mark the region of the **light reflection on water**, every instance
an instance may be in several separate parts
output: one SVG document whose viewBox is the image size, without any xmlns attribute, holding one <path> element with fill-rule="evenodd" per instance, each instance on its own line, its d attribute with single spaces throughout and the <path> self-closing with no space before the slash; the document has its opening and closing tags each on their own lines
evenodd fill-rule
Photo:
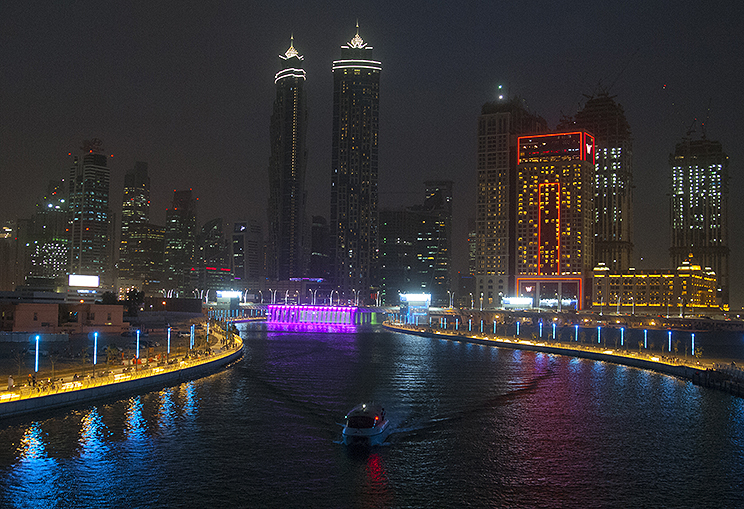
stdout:
<svg viewBox="0 0 744 509">
<path fill-rule="evenodd" d="M 737 484 L 744 475 L 744 401 L 657 373 L 582 359 L 389 334 L 339 335 L 267 333 L 249 338 L 246 359 L 229 370 L 204 379 L 118 401 L 63 413 L 47 420 L 0 427 L 0 442 L 13 443 L 11 454 L 0 455 L 0 507 L 175 507 L 306 506 L 328 507 L 455 506 L 466 500 L 473 506 L 729 506 L 744 506 Z M 349 408 L 369 398 L 384 404 L 392 427 L 385 443 L 356 456 L 340 445 L 340 421 Z"/>
<path fill-rule="evenodd" d="M 167 388 L 160 391 L 159 396 L 160 402 L 158 415 L 159 425 L 162 430 L 168 430 L 174 427 L 177 416 L 177 411 L 175 403 L 173 399 L 173 388 Z"/>
<path fill-rule="evenodd" d="M 195 386 L 193 381 L 191 381 L 181 385 L 181 394 L 184 400 L 183 409 L 183 413 L 186 418 L 193 421 L 197 414 L 199 408 L 199 404 Z"/>
<path fill-rule="evenodd" d="M 104 458 L 109 448 L 105 441 L 106 426 L 103 422 L 101 416 L 96 407 L 92 407 L 84 416 L 82 420 L 80 437 L 81 457 L 87 460 L 99 460 Z"/>
<path fill-rule="evenodd" d="M 126 415 L 125 431 L 128 439 L 136 441 L 143 441 L 146 437 L 146 432 L 147 424 L 142 414 L 142 404 L 140 396 L 137 396 L 129 399 Z"/>
<path fill-rule="evenodd" d="M 45 435 L 39 422 L 32 422 L 25 430 L 19 444 L 18 451 L 18 462 L 8 476 L 7 485 L 0 489 L 0 493 L 7 489 L 6 497 L 13 507 L 57 507 L 59 491 L 58 484 L 60 472 L 56 461 L 48 456 L 46 449 Z"/>
</svg>

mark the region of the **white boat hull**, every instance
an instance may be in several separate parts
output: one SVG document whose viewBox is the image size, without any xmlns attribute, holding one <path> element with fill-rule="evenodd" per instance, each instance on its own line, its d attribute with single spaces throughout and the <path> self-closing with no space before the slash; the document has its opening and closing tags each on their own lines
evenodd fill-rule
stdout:
<svg viewBox="0 0 744 509">
<path fill-rule="evenodd" d="M 365 444 L 372 445 L 382 442 L 384 432 L 388 425 L 389 421 L 385 420 L 379 425 L 372 428 L 353 428 L 346 426 L 343 429 L 342 433 L 344 441 L 347 445 L 360 444 Z"/>
</svg>

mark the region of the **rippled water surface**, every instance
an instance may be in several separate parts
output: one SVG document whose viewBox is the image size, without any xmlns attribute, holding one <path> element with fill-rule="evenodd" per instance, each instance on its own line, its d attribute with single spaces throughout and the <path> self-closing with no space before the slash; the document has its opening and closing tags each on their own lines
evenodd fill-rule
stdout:
<svg viewBox="0 0 744 509">
<path fill-rule="evenodd" d="M 436 507 L 469 505 L 475 507 L 744 507 L 744 405 L 740 399 L 659 374 L 599 362 L 380 332 L 347 334 L 245 330 L 246 357 L 229 370 L 179 386 L 36 417 L 0 423 L 0 507 L 382 507 L 395 506 Z M 346 411 L 362 401 L 382 402 L 391 420 L 391 430 L 383 445 L 366 450 L 350 450 L 340 443 L 340 423 Z"/>
</svg>

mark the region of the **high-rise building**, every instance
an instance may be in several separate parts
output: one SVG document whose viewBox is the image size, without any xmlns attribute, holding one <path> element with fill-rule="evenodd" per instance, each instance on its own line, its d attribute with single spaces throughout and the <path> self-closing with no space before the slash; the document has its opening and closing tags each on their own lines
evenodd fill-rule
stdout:
<svg viewBox="0 0 744 509">
<path fill-rule="evenodd" d="M 128 171 L 124 177 L 124 188 L 122 208 L 120 252 L 118 267 L 120 276 L 131 278 L 136 270 L 136 263 L 133 257 L 133 248 L 130 237 L 131 231 L 139 225 L 149 222 L 150 192 L 150 182 L 147 163 L 137 161 L 133 169 Z"/>
<path fill-rule="evenodd" d="M 581 309 L 589 303 L 590 282 L 594 265 L 594 212 L 593 205 L 594 137 L 583 131 L 578 132 L 547 134 L 519 137 L 518 144 L 517 237 L 517 297 L 532 297 L 534 306 Z"/>
<path fill-rule="evenodd" d="M 69 266 L 68 209 L 68 195 L 65 180 L 51 180 L 46 192 L 37 203 L 35 212 L 31 219 L 26 251 L 29 257 L 27 280 L 31 279 L 33 285 L 39 287 L 48 286 L 50 290 L 54 290 L 65 285 Z"/>
<path fill-rule="evenodd" d="M 515 296 L 516 255 L 517 153 L 517 139 L 519 135 L 544 133 L 548 131 L 547 123 L 543 118 L 529 112 L 521 99 L 514 98 L 484 104 L 478 122 L 476 227 L 475 271 L 476 279 L 476 291 L 483 294 L 483 303 L 486 308 L 500 305 L 500 296 Z"/>
<path fill-rule="evenodd" d="M 233 224 L 232 247 L 232 272 L 236 287 L 245 290 L 250 290 L 256 293 L 264 288 L 262 284 L 264 280 L 264 245 L 261 225 L 256 221 L 240 221 Z"/>
<path fill-rule="evenodd" d="M 379 241 L 380 251 L 380 300 L 385 305 L 399 305 L 399 293 L 419 293 L 421 288 L 413 282 L 413 275 L 417 270 L 417 260 L 415 252 L 415 227 L 413 223 L 416 219 L 409 209 L 391 210 L 382 209 L 379 213 L 380 221 L 380 237 Z"/>
<path fill-rule="evenodd" d="M 382 68 L 381 62 L 372 60 L 372 48 L 360 37 L 357 25 L 357 33 L 349 43 L 341 47 L 341 59 L 333 62 L 333 75 L 334 83 L 330 229 L 331 235 L 330 258 L 333 264 L 333 277 L 343 300 L 351 300 L 356 292 L 369 296 L 378 284 L 379 263 L 378 246 L 379 224 L 378 201 L 379 76 Z"/>
<path fill-rule="evenodd" d="M 147 162 L 136 162 L 133 168 L 125 174 L 122 210 L 120 251 L 118 266 L 120 292 L 123 288 L 136 287 L 148 293 L 157 292 L 162 289 L 162 271 L 164 243 L 164 228 L 150 223 L 150 181 Z"/>
<path fill-rule="evenodd" d="M 311 250 L 308 276 L 312 278 L 319 278 L 328 279 L 330 267 L 329 260 L 329 227 L 326 218 L 322 216 L 312 216 L 311 237 Z"/>
<path fill-rule="evenodd" d="M 417 238 L 418 244 L 417 254 L 423 267 L 422 289 L 431 295 L 431 302 L 436 305 L 448 305 L 452 284 L 452 227 L 453 181 L 425 181 L 425 197 L 423 205 L 420 209 L 422 217 Z"/>
<path fill-rule="evenodd" d="M 194 289 L 190 282 L 189 273 L 196 259 L 195 244 L 197 232 L 196 211 L 197 200 L 192 196 L 192 190 L 175 191 L 171 207 L 166 210 L 166 222 L 164 239 L 165 243 L 163 269 L 164 267 L 163 283 L 165 288 L 186 297 L 190 297 Z"/>
<path fill-rule="evenodd" d="M 670 255 L 672 268 L 679 266 L 690 257 L 699 265 L 712 268 L 718 278 L 718 295 L 719 303 L 725 306 L 729 301 L 728 260 L 729 256 L 728 233 L 728 156 L 724 153 L 720 142 L 709 140 L 704 136 L 697 140 L 687 138 L 677 144 L 674 154 L 670 154 L 671 180 L 670 204 L 671 216 L 671 240 Z"/>
<path fill-rule="evenodd" d="M 303 276 L 307 266 L 306 241 L 308 226 L 306 219 L 306 193 L 305 186 L 307 155 L 306 141 L 307 119 L 306 97 L 304 86 L 306 76 L 302 66 L 303 58 L 293 46 L 293 39 L 285 55 L 280 55 L 284 67 L 275 76 L 276 93 L 270 127 L 271 151 L 269 166 L 269 192 L 268 215 L 269 230 L 268 277 L 273 280 L 284 280 Z"/>
<path fill-rule="evenodd" d="M 625 117 L 623 107 L 606 93 L 601 93 L 588 99 L 584 106 L 574 117 L 562 120 L 559 130 L 584 130 L 594 135 L 596 140 L 594 197 L 595 215 L 595 260 L 599 263 L 603 263 L 613 272 L 625 271 L 632 266 L 633 248 L 633 193 L 632 140 L 630 127 Z"/>
<path fill-rule="evenodd" d="M 452 292 L 451 257 L 452 213 L 452 181 L 427 181 L 423 205 L 412 206 L 401 210 L 380 210 L 380 283 L 381 301 L 389 305 L 398 305 L 398 293 L 430 293 L 432 304 L 447 306 Z"/>
<path fill-rule="evenodd" d="M 109 206 L 109 188 L 110 170 L 107 166 L 107 157 L 101 151 L 102 142 L 97 139 L 84 142 L 82 158 L 75 157 L 73 166 L 70 170 L 69 189 L 69 218 L 70 274 L 98 275 L 102 287 L 113 287 L 113 281 L 111 233 L 111 212 Z"/>
<path fill-rule="evenodd" d="M 474 277 L 476 273 L 476 261 L 477 245 L 476 224 L 475 217 L 468 218 L 468 230 L 467 228 L 468 235 L 467 239 L 468 247 L 468 267 L 467 274 Z"/>
<path fill-rule="evenodd" d="M 24 283 L 24 265 L 21 256 L 24 251 L 21 248 L 22 243 L 19 237 L 19 221 L 12 220 L 4 222 L 0 228 L 0 291 L 14 291 L 16 288 Z"/>
<path fill-rule="evenodd" d="M 215 218 L 204 224 L 196 238 L 196 259 L 189 271 L 190 284 L 192 288 L 201 291 L 226 290 L 232 290 L 234 285 L 231 263 L 232 247 L 227 238 L 222 218 Z"/>
</svg>

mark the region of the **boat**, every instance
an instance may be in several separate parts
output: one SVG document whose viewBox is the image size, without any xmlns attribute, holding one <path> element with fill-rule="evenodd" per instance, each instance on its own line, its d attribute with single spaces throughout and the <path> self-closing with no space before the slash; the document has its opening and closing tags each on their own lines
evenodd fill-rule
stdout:
<svg viewBox="0 0 744 509">
<path fill-rule="evenodd" d="M 383 407 L 374 403 L 363 403 L 353 408 L 345 417 L 345 422 L 342 433 L 345 445 L 374 445 L 383 442 L 383 434 L 389 423 L 385 415 L 385 411 Z"/>
</svg>

